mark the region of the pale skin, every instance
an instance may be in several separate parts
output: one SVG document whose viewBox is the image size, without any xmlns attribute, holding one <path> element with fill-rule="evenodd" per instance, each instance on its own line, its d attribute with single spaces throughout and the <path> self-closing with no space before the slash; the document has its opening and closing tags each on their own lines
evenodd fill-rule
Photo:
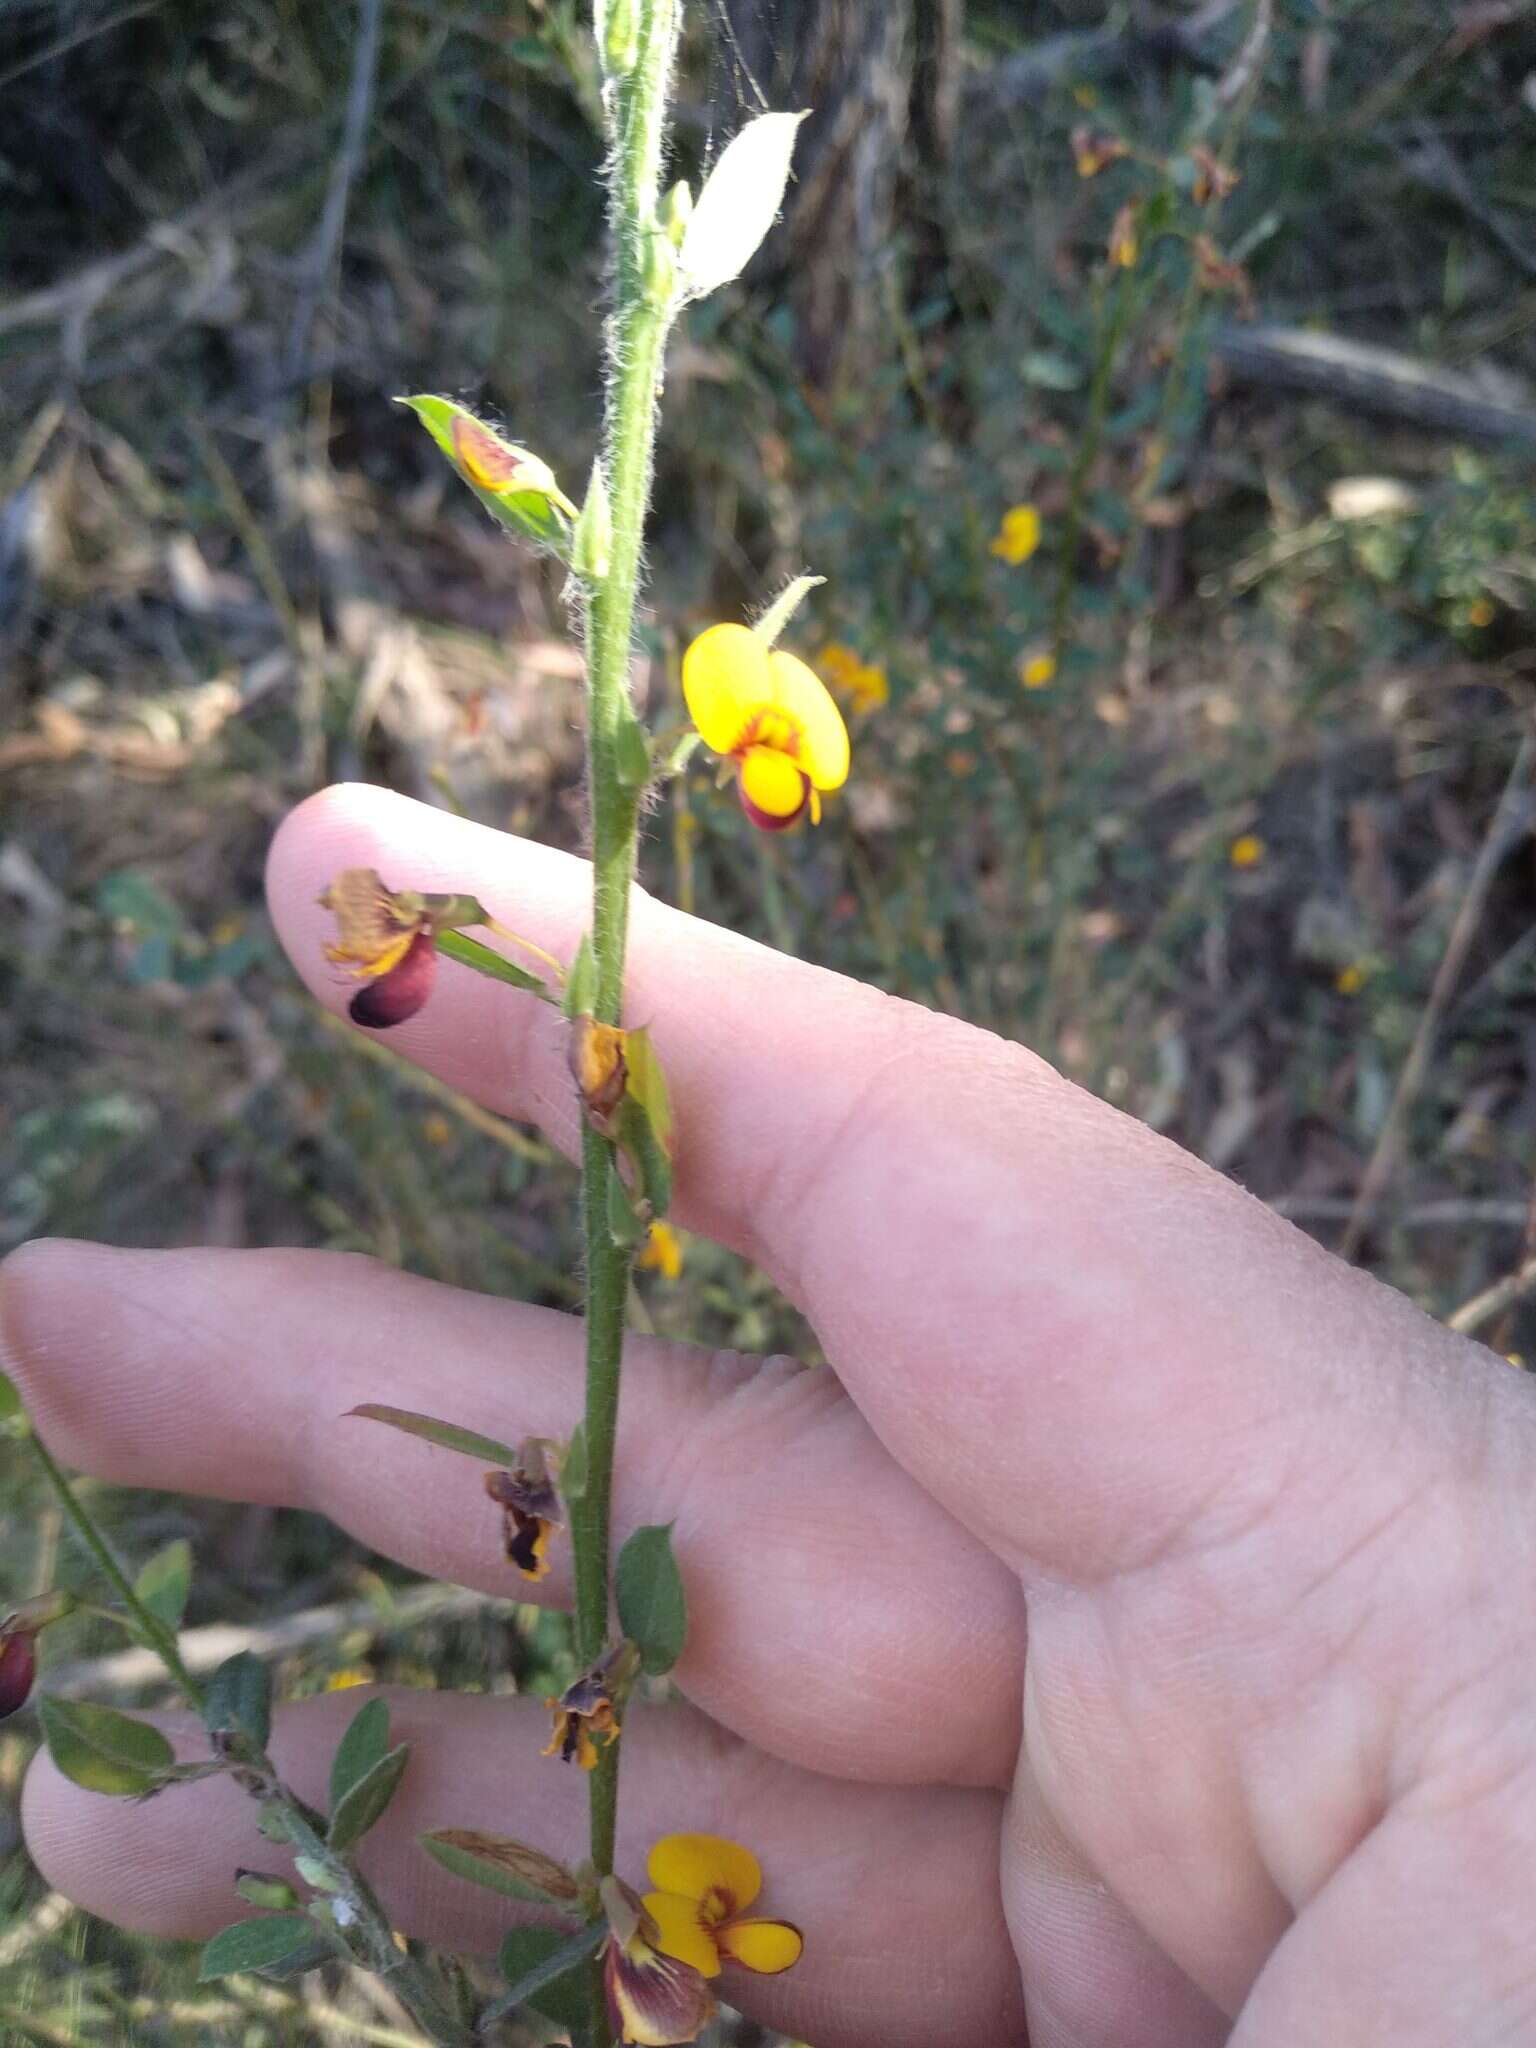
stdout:
<svg viewBox="0 0 1536 2048">
<path fill-rule="evenodd" d="M 1536 1838 L 1536 1404 L 1522 1376 L 1334 1259 L 1222 1178 L 1009 1045 L 637 898 L 628 1015 L 652 1024 L 678 1102 L 678 1221 L 759 1261 L 813 1322 L 833 1371 L 632 1340 L 626 1367 L 618 1526 L 674 1518 L 693 1627 L 678 1677 L 690 1707 L 634 1713 L 625 1733 L 619 1867 L 638 1880 L 651 1839 L 703 1828 L 750 1844 L 768 1872 L 761 1908 L 802 1924 L 805 1959 L 781 1979 L 726 1972 L 725 1996 L 820 2048 L 1022 2043 L 1038 2048 L 1487 2048 L 1536 2040 L 1536 1952 L 1529 1902 Z M 427 1410 L 501 1436 L 566 1433 L 579 1412 L 580 1329 L 568 1315 L 456 1292 L 354 1259 L 312 1252 L 126 1252 L 46 1242 L 16 1252 L 3 1272 L 4 1358 L 57 1456 L 116 1483 L 315 1509 L 417 1570 L 505 1594 L 496 1518 L 473 1465 L 342 1414 L 362 1399 Z M 440 1873 L 412 1842 L 428 1826 L 496 1826 L 573 1857 L 583 1850 L 584 1785 L 537 1752 L 549 1723 L 536 1702 L 396 1694 L 415 1758 L 367 1861 L 399 1924 L 452 1948 L 492 1947 L 506 1909 Z M 279 832 L 268 877 L 278 931 L 320 1001 L 346 1006 L 316 896 L 340 869 L 373 865 L 392 887 L 473 891 L 508 925 L 569 958 L 589 914 L 582 864 L 373 789 L 337 788 L 309 801 Z M 134 1807 L 75 1790 L 39 1761 L 26 1784 L 25 1826 L 44 1876 L 99 1915 L 166 1935 L 204 1936 L 230 1917 L 234 1868 L 273 1865 L 238 1791 L 199 1784 Z M 457 1087 L 572 1148 L 577 1130 L 558 1014 L 448 965 L 427 1008 L 390 1042 Z M 288 1709 L 276 1753 L 301 1790 L 315 1795 L 354 1692 Z M 563 1559 L 538 1592 L 569 1597 Z"/>
</svg>

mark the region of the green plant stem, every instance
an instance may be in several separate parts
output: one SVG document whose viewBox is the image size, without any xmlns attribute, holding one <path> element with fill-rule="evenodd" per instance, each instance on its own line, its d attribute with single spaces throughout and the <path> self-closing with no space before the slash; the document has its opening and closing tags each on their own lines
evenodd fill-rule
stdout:
<svg viewBox="0 0 1536 2048">
<path fill-rule="evenodd" d="M 621 1018 L 630 891 L 635 868 L 639 794 L 622 777 L 618 738 L 633 714 L 629 690 L 635 604 L 652 471 L 657 400 L 672 303 L 671 250 L 657 219 L 668 88 L 679 26 L 679 0 L 640 0 L 638 55 L 632 71 L 607 85 L 612 142 L 609 215 L 614 265 L 614 308 L 606 334 L 605 470 L 610 498 L 611 536 L 606 573 L 587 586 L 588 788 L 592 823 L 594 1012 L 599 1022 L 617 1026 Z M 608 1221 L 608 1176 L 616 1170 L 612 1143 L 588 1127 L 584 1135 L 582 1204 L 586 1261 L 586 1485 L 572 1512 L 578 1654 L 589 1665 L 602 1654 L 608 1631 L 612 1482 L 630 1254 L 614 1242 Z M 619 1748 L 610 1742 L 590 1778 L 590 1857 L 599 1876 L 613 1871 Z M 610 2038 L 599 1968 L 592 1975 L 592 2036 L 598 2044 Z"/>
<path fill-rule="evenodd" d="M 1132 273 L 1117 268 L 1110 289 L 1111 305 L 1100 326 L 1100 336 L 1090 389 L 1088 413 L 1072 467 L 1051 625 L 1051 652 L 1059 668 L 1064 658 L 1088 480 L 1100 447 L 1114 362 L 1124 333 L 1132 297 Z"/>
<path fill-rule="evenodd" d="M 286 1787 L 265 1751 L 242 1738 L 235 1776 L 252 1797 L 281 1810 L 285 1832 L 297 1853 L 312 1859 L 325 1874 L 331 1894 L 349 1909 L 345 1950 L 387 1981 L 428 2037 L 442 2048 L 472 2048 L 476 2035 L 450 2013 L 424 1966 L 395 1943 L 390 1919 L 371 1887 L 346 1857 L 331 1849 L 310 1810 Z M 176 1632 L 143 1603 L 106 1537 L 35 1430 L 27 1430 L 28 1446 L 67 1520 L 132 1621 L 141 1640 L 158 1655 L 174 1683 L 194 1710 L 201 1712 L 207 1695 L 180 1655 Z"/>
</svg>

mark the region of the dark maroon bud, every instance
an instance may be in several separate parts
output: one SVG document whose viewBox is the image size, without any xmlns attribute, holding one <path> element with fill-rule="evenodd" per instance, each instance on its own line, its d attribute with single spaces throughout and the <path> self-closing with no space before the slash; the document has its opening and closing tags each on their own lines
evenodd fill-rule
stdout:
<svg viewBox="0 0 1536 2048">
<path fill-rule="evenodd" d="M 34 1634 L 24 1630 L 5 1628 L 0 1630 L 0 1721 L 20 1710 L 29 1698 L 36 1676 L 37 1666 Z"/>
<path fill-rule="evenodd" d="M 390 1028 L 408 1019 L 422 1008 L 432 991 L 437 967 L 437 954 L 433 934 L 422 930 L 414 939 L 405 955 L 393 969 L 360 988 L 349 1005 L 349 1015 L 354 1023 L 373 1029 Z"/>
</svg>

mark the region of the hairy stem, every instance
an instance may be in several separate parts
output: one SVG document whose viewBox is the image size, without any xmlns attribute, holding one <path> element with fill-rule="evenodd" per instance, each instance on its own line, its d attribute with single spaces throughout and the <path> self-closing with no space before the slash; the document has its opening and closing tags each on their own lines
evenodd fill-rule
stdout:
<svg viewBox="0 0 1536 2048">
<path fill-rule="evenodd" d="M 634 66 L 606 87 L 611 139 L 609 221 L 612 244 L 614 303 L 606 334 L 605 466 L 613 525 L 606 571 L 585 589 L 588 686 L 588 783 L 593 845 L 594 1013 L 600 1023 L 619 1024 L 622 1006 L 629 899 L 635 866 L 639 794 L 621 774 L 620 735 L 633 714 L 629 684 L 635 606 L 652 470 L 658 392 L 672 304 L 671 249 L 657 216 L 668 88 L 679 25 L 679 0 L 642 0 Z M 572 1510 L 578 1652 L 588 1664 L 601 1655 L 608 1632 L 611 1494 L 630 1253 L 613 1241 L 608 1214 L 609 1175 L 616 1170 L 611 1142 L 589 1128 L 584 1135 L 582 1200 L 586 1259 L 586 1486 Z M 608 1744 L 590 1781 L 590 1856 L 599 1876 L 613 1870 L 619 1750 Z M 594 1975 L 593 2032 L 597 2041 L 609 2038 L 599 1983 Z"/>
</svg>

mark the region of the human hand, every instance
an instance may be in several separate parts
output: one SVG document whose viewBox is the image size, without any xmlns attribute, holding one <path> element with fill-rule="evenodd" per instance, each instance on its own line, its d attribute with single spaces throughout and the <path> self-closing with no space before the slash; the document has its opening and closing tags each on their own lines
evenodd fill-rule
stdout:
<svg viewBox="0 0 1536 2048">
<path fill-rule="evenodd" d="M 804 1926 L 805 1958 L 784 1978 L 724 1979 L 726 1996 L 823 2048 L 1019 2042 L 1049 2048 L 1371 2048 L 1536 2040 L 1536 1958 L 1525 1901 L 1536 1838 L 1532 1392 L 1510 1369 L 1323 1252 L 1230 1183 L 1009 1045 L 637 898 L 628 1014 L 653 1023 L 678 1104 L 680 1220 L 761 1263 L 817 1328 L 836 1374 L 632 1339 L 618 1467 L 617 1527 L 672 1518 L 691 1608 L 681 1708 L 630 1717 L 618 1868 L 635 1877 L 655 1836 L 697 1828 L 749 1842 L 768 1871 L 767 1908 Z M 316 1509 L 420 1571 L 501 1593 L 508 1590 L 483 1503 L 431 1447 L 343 1418 L 364 1399 L 426 1410 L 502 1436 L 567 1434 L 580 1409 L 580 1327 L 571 1319 L 319 1252 L 130 1252 L 38 1243 L 4 1268 L 4 1361 L 58 1456 L 119 1483 Z M 536 1702 L 396 1694 L 396 1732 L 417 1738 L 410 1772 L 364 1856 L 398 1923 L 448 1948 L 490 1947 L 506 1918 L 501 1903 L 452 1881 L 413 1845 L 426 1827 L 498 1826 L 574 1858 L 584 1839 L 580 1774 L 536 1759 L 548 1722 Z M 498 916 L 568 958 L 589 914 L 583 865 L 373 789 L 342 788 L 307 802 L 278 834 L 268 880 L 279 932 L 318 997 L 341 1009 L 315 896 L 338 870 L 372 865 L 394 886 L 473 890 Z M 23 1814 L 43 1874 L 97 1914 L 164 1934 L 205 1935 L 230 1917 L 235 1866 L 269 1861 L 241 1795 L 215 1781 L 128 1806 L 80 1792 L 39 1759 Z M 479 979 L 444 971 L 429 1005 L 390 1041 L 456 1086 L 573 1148 L 579 1134 L 557 1014 Z M 280 1766 L 312 1797 L 355 1694 L 290 1708 L 274 1745 Z M 567 1597 L 561 1561 L 537 1593 Z"/>
</svg>

